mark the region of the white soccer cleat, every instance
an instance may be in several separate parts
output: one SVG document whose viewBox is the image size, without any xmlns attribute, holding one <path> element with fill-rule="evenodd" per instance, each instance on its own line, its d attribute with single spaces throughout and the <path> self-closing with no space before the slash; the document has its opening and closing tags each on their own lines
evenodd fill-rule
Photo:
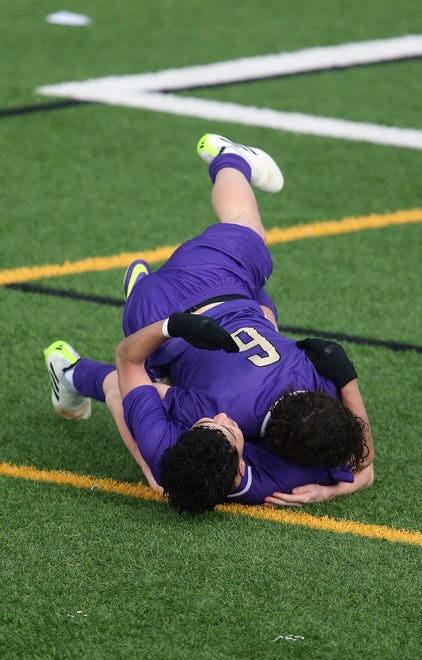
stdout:
<svg viewBox="0 0 422 660">
<path fill-rule="evenodd" d="M 76 392 L 71 390 L 71 386 L 66 380 L 63 369 L 76 363 L 80 357 L 72 347 L 65 342 L 60 340 L 53 343 L 47 348 L 44 351 L 45 362 L 50 376 L 52 388 L 51 399 L 53 406 L 58 414 L 69 420 L 88 419 L 91 414 L 91 400 Z"/>
<path fill-rule="evenodd" d="M 279 192 L 283 188 L 284 180 L 282 173 L 276 163 L 267 153 L 260 149 L 233 142 L 222 136 L 215 134 L 205 134 L 199 141 L 197 145 L 197 151 L 200 157 L 208 163 L 211 163 L 216 156 L 223 152 L 232 153 L 236 154 L 244 158 L 251 168 L 251 185 L 260 190 L 273 193 Z"/>
</svg>

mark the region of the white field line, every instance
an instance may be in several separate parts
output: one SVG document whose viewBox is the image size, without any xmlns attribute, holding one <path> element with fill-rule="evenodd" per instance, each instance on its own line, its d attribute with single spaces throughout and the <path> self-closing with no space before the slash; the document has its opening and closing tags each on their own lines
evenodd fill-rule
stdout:
<svg viewBox="0 0 422 660">
<path fill-rule="evenodd" d="M 283 131 L 359 141 L 417 149 L 422 149 L 422 131 L 367 123 L 361 123 L 326 117 L 320 117 L 299 113 L 286 112 L 231 103 L 191 98 L 185 98 L 168 94 L 150 94 L 138 95 L 136 100 L 126 95 L 124 105 L 131 107 L 141 107 L 145 109 L 192 117 L 270 128 Z M 114 104 L 112 98 L 103 97 L 102 102 Z"/>
<path fill-rule="evenodd" d="M 106 77 L 78 82 L 69 82 L 38 87 L 37 92 L 42 94 L 144 109 L 186 116 L 272 128 L 278 130 L 369 142 L 418 149 L 422 149 L 422 131 L 416 129 L 387 126 L 310 115 L 179 96 L 163 93 L 163 90 L 176 90 L 274 77 L 318 70 L 326 70 L 422 56 L 422 35 L 409 35 L 404 37 L 370 41 L 307 49 L 294 52 L 245 58 L 206 65 L 164 70 L 153 73 Z"/>
<path fill-rule="evenodd" d="M 256 56 L 227 61 L 176 69 L 168 69 L 152 73 L 105 77 L 81 82 L 62 83 L 57 85 L 39 87 L 37 91 L 41 94 L 51 95 L 51 90 L 60 91 L 65 95 L 86 86 L 93 89 L 107 87 L 116 92 L 125 90 L 132 92 L 159 91 L 168 90 L 173 91 L 190 88 L 274 77 L 335 68 L 341 68 L 373 63 L 398 60 L 413 57 L 422 56 L 422 35 L 410 35 L 403 37 L 343 44 L 335 46 L 311 48 L 297 51 L 261 56 Z"/>
</svg>

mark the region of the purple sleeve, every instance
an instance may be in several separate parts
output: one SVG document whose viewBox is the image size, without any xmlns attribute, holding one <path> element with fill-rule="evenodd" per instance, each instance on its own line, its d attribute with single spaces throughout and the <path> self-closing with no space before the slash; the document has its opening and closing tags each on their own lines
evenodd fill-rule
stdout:
<svg viewBox="0 0 422 660">
<path fill-rule="evenodd" d="M 293 488 L 312 483 L 330 486 L 342 481 L 353 483 L 354 479 L 352 472 L 348 466 L 327 469 L 298 464 L 290 460 L 286 460 L 276 456 L 258 444 L 257 445 L 246 442 L 244 448 L 245 474 L 238 488 L 228 495 L 228 501 L 253 505 L 262 504 L 266 496 L 278 491 L 290 494 Z"/>
<path fill-rule="evenodd" d="M 213 399 L 209 399 L 201 392 L 196 392 L 179 387 L 171 386 L 167 391 L 163 401 L 163 405 L 170 417 L 185 425 L 189 428 L 203 417 L 213 417 L 221 411 Z"/>
<path fill-rule="evenodd" d="M 327 472 L 329 476 L 332 480 L 332 484 L 325 484 L 328 485 L 332 485 L 342 481 L 352 483 L 354 482 L 354 476 L 348 464 L 344 465 L 346 466 L 341 467 L 337 467 L 327 468 Z"/>
<path fill-rule="evenodd" d="M 149 466 L 156 480 L 159 481 L 160 459 L 165 450 L 175 444 L 179 436 L 189 428 L 169 417 L 156 389 L 151 386 L 139 386 L 128 393 L 123 400 L 124 419 L 143 457 Z"/>
</svg>

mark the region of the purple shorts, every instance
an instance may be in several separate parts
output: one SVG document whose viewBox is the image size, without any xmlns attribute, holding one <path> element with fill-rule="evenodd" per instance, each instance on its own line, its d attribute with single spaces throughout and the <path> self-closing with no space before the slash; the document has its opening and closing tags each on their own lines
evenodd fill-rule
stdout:
<svg viewBox="0 0 422 660">
<path fill-rule="evenodd" d="M 165 264 L 156 271 L 140 279 L 135 285 L 124 307 L 122 323 L 124 332 L 126 336 L 135 332 L 144 326 L 167 317 L 173 312 L 185 311 L 211 298 L 230 294 L 244 296 L 275 309 L 263 288 L 272 271 L 272 260 L 267 247 L 261 237 L 251 229 L 234 224 L 222 223 L 211 225 L 201 234 L 179 246 Z"/>
</svg>

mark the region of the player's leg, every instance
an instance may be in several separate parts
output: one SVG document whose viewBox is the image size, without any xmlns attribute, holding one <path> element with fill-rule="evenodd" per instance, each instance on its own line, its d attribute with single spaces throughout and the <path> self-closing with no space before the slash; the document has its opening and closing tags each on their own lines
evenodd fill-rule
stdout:
<svg viewBox="0 0 422 660">
<path fill-rule="evenodd" d="M 206 135 L 198 142 L 198 153 L 210 166 L 210 175 L 213 182 L 212 201 L 220 224 L 213 224 L 199 235 L 179 246 L 163 266 L 147 277 L 145 271 L 125 279 L 130 282 L 135 282 L 125 305 L 122 324 L 125 335 L 131 334 L 142 327 L 167 316 L 173 311 L 183 311 L 191 309 L 219 296 L 238 295 L 254 299 L 265 284 L 272 271 L 271 256 L 261 239 L 266 239 L 252 186 L 264 191 L 276 192 L 282 188 L 283 178 L 279 168 L 270 156 L 261 150 L 236 144 L 220 136 Z"/>
<path fill-rule="evenodd" d="M 244 175 L 238 170 L 231 168 L 223 168 L 217 173 L 211 193 L 211 200 L 213 208 L 219 221 L 242 225 L 250 228 L 259 234 L 264 241 L 266 240 L 265 230 L 262 222 L 253 190 Z"/>
<path fill-rule="evenodd" d="M 213 183 L 212 196 L 212 205 L 220 222 L 238 224 L 249 227 L 255 231 L 265 240 L 265 233 L 252 187 L 268 192 L 277 192 L 282 189 L 284 182 L 283 175 L 274 160 L 266 153 L 258 148 L 245 146 L 231 141 L 221 136 L 213 134 L 206 134 L 198 142 L 197 150 L 202 159 L 209 163 L 209 173 Z"/>
</svg>

